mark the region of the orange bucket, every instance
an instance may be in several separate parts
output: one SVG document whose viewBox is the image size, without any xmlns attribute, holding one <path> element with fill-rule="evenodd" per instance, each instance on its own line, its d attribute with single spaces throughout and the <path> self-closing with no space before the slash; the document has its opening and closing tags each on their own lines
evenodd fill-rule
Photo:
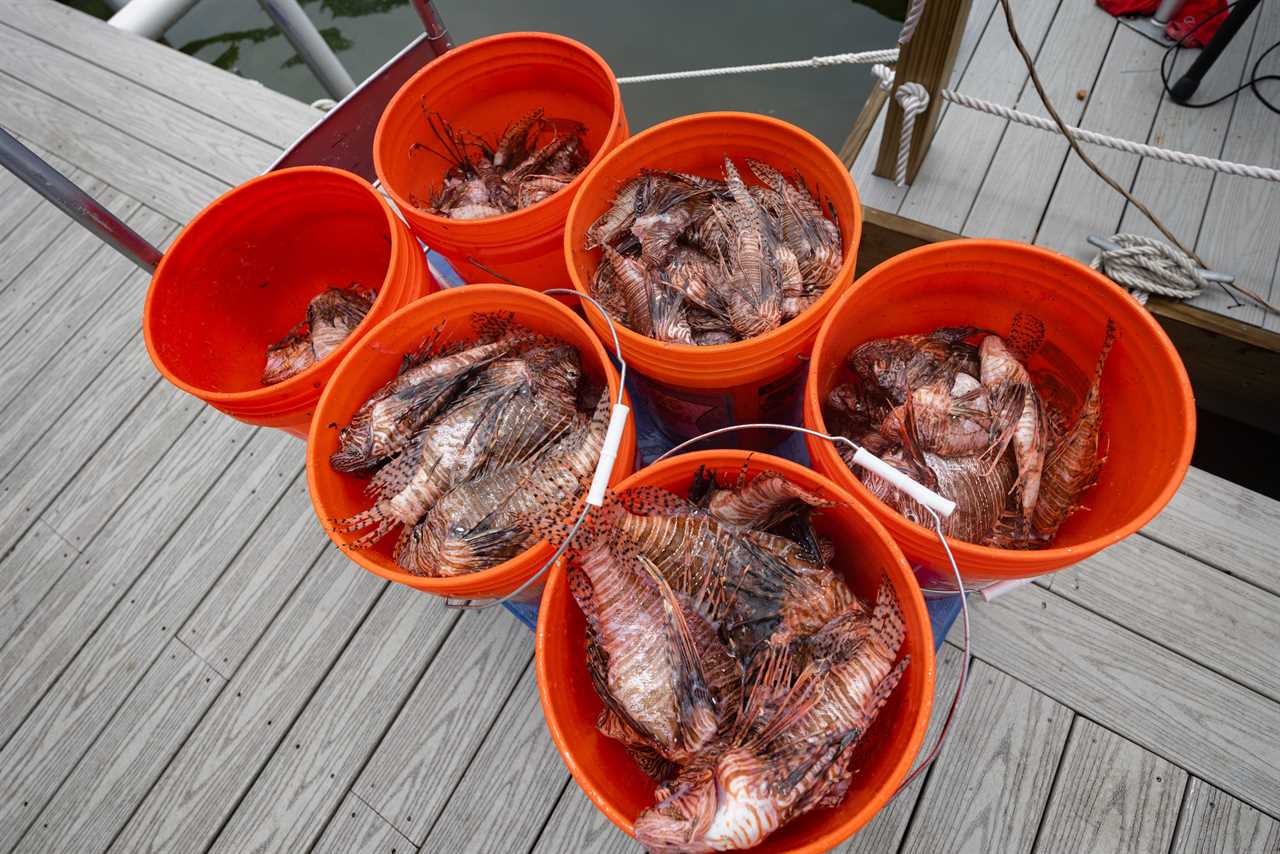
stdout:
<svg viewBox="0 0 1280 854">
<path fill-rule="evenodd" d="M 861 205 L 849 171 L 821 141 L 801 129 L 780 120 L 749 113 L 723 112 L 691 115 L 664 122 L 629 139 L 593 168 L 570 208 L 564 246 L 574 287 L 585 294 L 600 262 L 601 249 L 584 249 L 587 228 L 608 209 L 621 185 L 645 169 L 671 169 L 720 179 L 724 156 L 757 158 L 790 173 L 793 168 L 832 201 L 840 219 L 845 260 L 832 286 L 806 311 L 773 331 L 745 341 L 702 347 L 657 341 L 618 324 L 617 331 L 625 359 L 641 378 L 643 391 L 661 428 L 671 439 L 684 440 L 719 427 L 754 422 L 796 423 L 803 380 L 804 365 L 824 316 L 853 278 L 862 225 Z M 583 305 L 589 321 L 605 342 L 612 342 L 607 325 L 594 306 Z M 744 432 L 733 439 L 743 447 L 759 447 L 759 433 Z M 749 170 L 741 169 L 745 181 L 754 182 Z"/>
<path fill-rule="evenodd" d="M 830 480 L 785 459 L 738 450 L 712 450 L 685 454 L 648 466 L 616 486 L 618 493 L 647 484 L 685 495 L 699 465 L 736 474 L 745 464 L 750 475 L 774 469 L 806 489 L 841 503 L 814 516 L 815 527 L 837 545 L 836 565 L 855 594 L 873 602 L 881 577 L 889 577 L 902 608 L 907 634 L 902 650 L 912 658 L 902 680 L 860 744 L 851 766 L 856 769 L 846 799 L 836 808 L 811 811 L 784 826 L 751 851 L 814 854 L 830 850 L 862 828 L 894 796 L 921 747 L 931 709 L 935 677 L 934 649 L 929 619 L 921 592 L 904 557 L 883 526 Z M 571 774 L 595 805 L 618 827 L 634 837 L 634 821 L 642 810 L 654 803 L 655 784 L 634 762 L 620 743 L 601 734 L 595 726 L 602 704 L 595 692 L 585 662 L 585 620 L 569 590 L 563 561 L 551 570 L 541 601 L 536 637 L 536 664 L 541 702 L 550 733 Z"/>
<path fill-rule="evenodd" d="M 351 173 L 328 167 L 313 166 L 281 170 L 255 178 L 225 193 L 203 210 L 182 230 L 154 272 L 144 310 L 144 336 L 151 359 L 167 381 L 233 417 L 251 424 L 279 428 L 305 440 L 321 390 L 341 359 L 367 331 L 402 305 L 436 289 L 418 242 L 372 185 Z M 327 288 L 353 282 L 378 290 L 372 309 L 348 338 L 328 357 L 282 383 L 263 387 L 261 379 L 267 349 L 305 317 L 310 299 Z"/>
<path fill-rule="evenodd" d="M 376 174 L 415 232 L 432 249 L 446 256 L 465 282 L 492 282 L 494 275 L 467 261 L 471 257 L 512 281 L 537 290 L 568 286 L 560 245 L 570 203 L 583 184 L 585 173 L 629 134 L 619 88 L 612 70 L 594 50 L 572 39 L 547 33 L 507 33 L 477 40 L 435 59 L 408 80 L 390 101 L 378 125 L 373 145 Z M 423 105 L 456 127 L 494 141 L 513 121 L 541 106 L 547 116 L 576 120 L 586 127 L 585 143 L 592 160 L 567 187 L 530 207 L 499 216 L 476 220 L 454 220 L 420 210 L 409 199 L 427 200 L 451 166 L 442 157 L 420 151 L 409 157 L 413 143 L 441 147 L 427 126 Z"/>
<path fill-rule="evenodd" d="M 607 353 L 584 321 L 560 302 L 533 291 L 500 284 L 484 284 L 454 288 L 423 298 L 397 311 L 364 336 L 338 366 L 319 403 L 307 446 L 307 477 L 315 513 L 333 542 L 341 547 L 360 535 L 332 531 L 331 520 L 348 517 L 367 508 L 370 502 L 363 490 L 368 480 L 335 471 L 328 460 L 339 447 L 339 433 L 367 398 L 397 374 L 403 354 L 416 348 L 444 321 L 441 345 L 470 337 L 474 312 L 511 311 L 516 322 L 536 332 L 559 338 L 579 349 L 584 375 L 607 382 L 614 400 L 619 390 L 618 378 Z M 525 582 L 553 555 L 554 547 L 541 541 L 511 560 L 478 572 L 452 577 L 421 577 L 402 570 L 392 556 L 396 536 L 387 535 L 373 548 L 345 552 L 358 565 L 384 578 L 445 597 L 484 599 L 506 596 Z M 628 422 L 610 483 L 621 481 L 634 469 L 636 446 L 634 427 Z M 537 597 L 535 584 L 529 597 Z"/>
<path fill-rule="evenodd" d="M 1195 410 L 1191 386 L 1176 350 L 1153 317 L 1126 292 L 1080 262 L 1045 249 L 1014 242 L 972 239 L 934 243 L 893 257 L 864 274 L 830 311 L 818 336 L 809 369 L 805 397 L 805 426 L 827 433 L 821 406 L 831 388 L 850 377 L 844 361 L 853 347 L 872 339 L 966 324 L 1007 334 L 1016 313 L 1025 311 L 1046 323 L 1045 343 L 1027 364 L 1033 376 L 1055 378 L 1076 402 L 1067 414 L 1071 418 L 1092 380 L 1108 318 L 1117 323 L 1118 336 L 1106 364 L 1102 384 L 1102 447 L 1107 455 L 1096 485 L 1081 498 L 1083 506 L 1061 526 L 1052 548 L 1028 551 L 999 549 L 948 539 L 965 582 L 977 584 L 1037 576 L 1074 564 L 1139 530 L 1165 506 L 1185 476 L 1194 444 Z M 828 441 L 806 437 L 814 467 L 850 492 L 884 523 L 909 559 L 924 565 L 923 585 L 945 587 L 952 571 L 933 530 L 912 523 L 870 494 Z"/>
</svg>

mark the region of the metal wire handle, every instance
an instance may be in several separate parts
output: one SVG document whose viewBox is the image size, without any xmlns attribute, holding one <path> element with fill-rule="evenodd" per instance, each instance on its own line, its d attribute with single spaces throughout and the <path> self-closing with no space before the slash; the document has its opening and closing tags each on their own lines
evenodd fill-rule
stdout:
<svg viewBox="0 0 1280 854">
<path fill-rule="evenodd" d="M 936 760 L 948 734 L 966 686 L 971 653 L 970 638 L 970 620 L 965 587 L 952 551 L 942 530 L 941 517 L 929 502 L 920 501 L 922 505 L 932 518 L 936 535 L 947 556 L 960 596 L 963 630 L 963 657 L 957 687 L 935 744 L 921 763 L 906 776 L 894 794 L 894 798 L 905 789 Z M 847 445 L 857 453 L 870 454 L 847 437 L 832 435 L 801 426 L 764 423 L 754 423 L 719 428 L 680 443 L 656 458 L 654 462 L 659 462 L 689 446 L 711 437 L 743 429 L 775 429 L 796 432 Z"/>
</svg>

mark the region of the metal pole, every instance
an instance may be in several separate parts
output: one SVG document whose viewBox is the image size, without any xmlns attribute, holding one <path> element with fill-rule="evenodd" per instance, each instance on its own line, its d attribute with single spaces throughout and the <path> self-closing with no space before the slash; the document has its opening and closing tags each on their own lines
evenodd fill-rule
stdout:
<svg viewBox="0 0 1280 854">
<path fill-rule="evenodd" d="M 453 48 L 454 44 L 441 17 L 435 8 L 432 0 L 412 0 L 414 7 L 423 23 L 428 41 L 435 50 L 437 56 Z"/>
<path fill-rule="evenodd" d="M 340 101 L 355 88 L 355 83 L 307 15 L 295 0 L 259 0 L 259 4 L 293 46 L 332 98 Z"/>
<path fill-rule="evenodd" d="M 137 34 L 152 40 L 159 39 L 165 32 L 194 6 L 200 0 L 131 0 L 108 19 L 109 25 L 121 30 Z"/>
<path fill-rule="evenodd" d="M 128 258 L 149 274 L 153 273 L 162 256 L 161 252 L 95 200 L 2 128 L 0 128 L 0 164 L 6 168 L 85 228 Z"/>
<path fill-rule="evenodd" d="M 1178 103 L 1186 103 L 1196 91 L 1203 77 L 1210 69 L 1233 38 L 1253 12 L 1260 4 L 1262 0 L 1239 0 L 1209 42 L 1187 70 L 1173 85 L 1170 90 L 1170 97 Z"/>
</svg>

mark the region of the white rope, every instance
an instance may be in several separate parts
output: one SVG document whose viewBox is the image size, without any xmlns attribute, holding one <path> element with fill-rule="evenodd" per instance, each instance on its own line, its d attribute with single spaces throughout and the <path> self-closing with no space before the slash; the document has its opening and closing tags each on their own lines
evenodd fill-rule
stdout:
<svg viewBox="0 0 1280 854">
<path fill-rule="evenodd" d="M 1129 291 L 1139 303 L 1145 305 L 1150 294 L 1183 300 L 1197 296 L 1208 284 L 1199 266 L 1187 255 L 1177 248 L 1157 239 L 1135 234 L 1119 233 L 1109 239 L 1121 248 L 1100 251 L 1090 264 L 1093 269 L 1098 270 Z"/>
<path fill-rule="evenodd" d="M 912 0 L 906 14 L 898 39 L 899 47 L 908 44 L 913 36 L 925 7 L 926 0 Z"/>
<path fill-rule="evenodd" d="M 926 111 L 929 101 L 929 93 L 920 83 L 908 82 L 899 86 L 894 94 L 903 112 L 899 150 L 895 170 L 896 184 L 900 189 L 907 185 L 906 176 L 912 138 L 916 116 Z"/>
<path fill-rule="evenodd" d="M 873 75 L 879 82 L 879 87 L 888 92 L 892 90 L 895 77 L 895 71 L 891 68 L 884 64 L 874 64 L 870 69 Z"/>
<path fill-rule="evenodd" d="M 1185 152 L 1170 150 L 1118 138 L 1075 127 L 1068 127 L 1070 134 L 1078 140 L 1156 159 L 1240 176 L 1280 182 L 1280 169 L 1237 163 Z M 944 100 L 1038 129 L 1058 133 L 1060 128 L 1050 119 L 1029 114 L 954 91 L 944 89 L 939 93 Z"/>
<path fill-rule="evenodd" d="M 820 56 L 802 60 L 702 69 L 616 78 L 619 84 L 650 82 L 718 76 L 768 71 L 826 67 L 847 64 L 893 63 L 897 60 L 899 51 L 895 48 L 890 49 Z"/>
</svg>

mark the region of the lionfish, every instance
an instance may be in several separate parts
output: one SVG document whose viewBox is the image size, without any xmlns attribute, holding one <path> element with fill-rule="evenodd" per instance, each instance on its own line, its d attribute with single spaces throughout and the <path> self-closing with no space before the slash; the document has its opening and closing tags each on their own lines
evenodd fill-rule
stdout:
<svg viewBox="0 0 1280 854">
<path fill-rule="evenodd" d="M 282 339 L 268 347 L 262 381 L 264 386 L 280 383 L 302 372 L 333 353 L 362 321 L 372 307 L 377 292 L 361 289 L 356 282 L 347 287 L 331 287 L 314 296 L 308 304 L 305 318 L 292 328 Z"/>
</svg>

